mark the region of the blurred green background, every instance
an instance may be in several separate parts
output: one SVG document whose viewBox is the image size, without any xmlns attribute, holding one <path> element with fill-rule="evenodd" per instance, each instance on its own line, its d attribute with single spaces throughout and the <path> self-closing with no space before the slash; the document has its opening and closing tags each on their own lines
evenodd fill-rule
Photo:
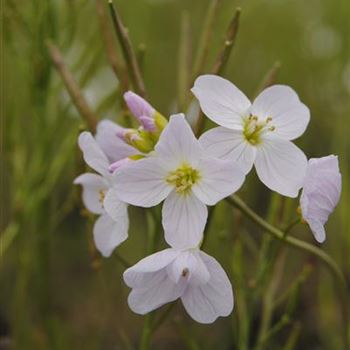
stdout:
<svg viewBox="0 0 350 350">
<path fill-rule="evenodd" d="M 81 119 L 49 57 L 46 42 L 50 38 L 61 51 L 90 106 L 100 119 L 107 118 L 124 123 L 117 80 L 108 62 L 94 0 L 69 0 L 25 1 L 3 0 L 1 4 L 2 18 L 1 65 L 1 184 L 0 349 L 133 349 L 138 342 L 144 317 L 133 314 L 127 306 L 128 290 L 121 279 L 123 268 L 116 258 L 102 259 L 93 247 L 91 230 L 93 219 L 82 209 L 79 190 L 72 185 L 73 179 L 85 169 L 76 142 L 79 132 L 86 127 Z M 282 64 L 276 81 L 292 86 L 311 110 L 312 119 L 306 133 L 297 142 L 309 157 L 338 154 L 344 183 L 341 201 L 327 225 L 328 239 L 322 247 L 338 262 L 350 282 L 350 48 L 350 2 L 346 0 L 221 0 L 215 21 L 204 72 L 209 72 L 224 41 L 225 32 L 237 6 L 242 8 L 239 34 L 224 75 L 252 97 L 263 78 L 277 60 Z M 341 336 L 342 323 L 337 284 L 319 262 L 305 254 L 264 239 L 261 230 L 243 218 L 224 203 L 215 211 L 205 249 L 222 263 L 234 286 L 236 303 L 233 315 L 208 326 L 195 324 L 184 312 L 179 302 L 169 318 L 154 334 L 151 349 L 251 349 L 256 340 L 267 291 L 275 300 L 284 295 L 271 316 L 272 331 L 264 345 L 265 349 L 342 349 Z M 181 23 L 188 18 L 185 40 L 193 47 L 185 62 L 193 63 L 209 0 L 116 0 L 116 4 L 138 52 L 141 44 L 146 46 L 142 65 L 149 101 L 165 115 L 178 110 L 177 97 L 186 64 L 181 63 Z M 274 198 L 252 173 L 239 193 L 258 213 L 265 215 L 271 199 L 277 206 L 273 220 L 282 227 L 295 216 L 296 201 Z M 118 250 L 131 264 L 144 257 L 147 244 L 146 213 L 138 208 L 131 208 L 130 238 Z M 305 225 L 298 227 L 291 234 L 313 243 L 313 238 Z M 106 1 L 101 1 L 106 11 L 105 24 L 112 30 Z M 186 90 L 185 101 L 190 98 L 190 83 Z M 157 249 L 166 246 L 161 238 Z M 276 288 L 270 282 L 278 280 Z"/>
</svg>

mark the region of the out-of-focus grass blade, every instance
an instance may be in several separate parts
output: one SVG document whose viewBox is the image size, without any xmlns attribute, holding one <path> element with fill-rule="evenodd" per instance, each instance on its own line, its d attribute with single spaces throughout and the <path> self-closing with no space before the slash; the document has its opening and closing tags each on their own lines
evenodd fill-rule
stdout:
<svg viewBox="0 0 350 350">
<path fill-rule="evenodd" d="M 12 222 L 7 226 L 3 232 L 0 237 L 0 257 L 3 258 L 3 257 L 13 241 L 17 235 L 19 231 L 19 227 L 18 223 L 14 222 Z"/>
</svg>

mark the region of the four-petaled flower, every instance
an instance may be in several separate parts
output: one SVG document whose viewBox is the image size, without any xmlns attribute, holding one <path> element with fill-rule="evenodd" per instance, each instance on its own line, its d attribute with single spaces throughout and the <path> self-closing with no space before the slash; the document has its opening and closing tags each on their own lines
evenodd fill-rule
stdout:
<svg viewBox="0 0 350 350">
<path fill-rule="evenodd" d="M 341 190 L 341 175 L 339 171 L 338 159 L 337 156 L 332 155 L 320 158 L 311 158 L 308 163 L 306 175 L 300 200 L 300 205 L 303 219 L 307 222 L 316 240 L 320 243 L 324 242 L 326 235 L 324 225 L 327 221 L 329 216 L 333 211 L 339 201 Z"/>
<path fill-rule="evenodd" d="M 225 272 L 215 259 L 198 249 L 178 250 L 169 248 L 145 258 L 124 272 L 124 281 L 132 290 L 128 298 L 128 302 L 131 309 L 138 314 L 145 314 L 168 303 L 180 298 L 188 314 L 196 321 L 202 323 L 212 323 L 220 316 L 228 316 L 232 311 L 234 302 L 231 284 Z"/>
<path fill-rule="evenodd" d="M 227 80 L 215 75 L 203 75 L 196 79 L 192 92 L 197 98 L 204 113 L 220 126 L 210 130 L 201 136 L 200 141 L 208 153 L 216 157 L 231 159 L 237 162 L 247 174 L 254 164 L 259 178 L 267 187 L 285 196 L 296 197 L 302 185 L 306 170 L 307 160 L 303 152 L 291 142 L 305 131 L 310 117 L 308 108 L 300 101 L 297 95 L 291 88 L 281 85 L 275 85 L 264 90 L 252 103 L 237 87 Z"/>
<path fill-rule="evenodd" d="M 162 217 L 166 240 L 173 248 L 187 248 L 197 246 L 201 241 L 207 218 L 207 205 L 212 205 L 239 189 L 245 178 L 244 174 L 234 162 L 209 157 L 194 135 L 183 115 L 179 114 L 171 117 L 169 122 L 163 131 L 153 153 L 149 157 L 134 162 L 117 172 L 115 186 L 121 200 L 133 205 L 144 207 L 153 207 L 165 199 L 162 212 Z"/>
<path fill-rule="evenodd" d="M 112 175 L 109 171 L 110 162 L 107 157 L 91 134 L 88 132 L 82 132 L 79 137 L 79 146 L 83 153 L 84 160 L 89 166 L 100 174 L 84 173 L 75 179 L 73 183 L 82 185 L 83 189 L 82 195 L 84 204 L 89 211 L 100 216 L 96 221 L 93 230 L 95 245 L 104 257 L 109 257 L 115 248 L 127 239 L 129 223 L 127 211 L 127 205 L 120 200 L 112 186 Z"/>
</svg>

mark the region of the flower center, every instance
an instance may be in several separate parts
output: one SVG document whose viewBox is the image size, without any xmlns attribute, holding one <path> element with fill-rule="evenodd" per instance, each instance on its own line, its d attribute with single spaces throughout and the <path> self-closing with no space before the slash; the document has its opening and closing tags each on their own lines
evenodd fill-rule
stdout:
<svg viewBox="0 0 350 350">
<path fill-rule="evenodd" d="M 261 141 L 260 137 L 263 132 L 270 131 L 274 131 L 276 127 L 272 126 L 268 126 L 272 120 L 272 118 L 271 117 L 267 117 L 264 121 L 259 121 L 258 117 L 253 115 L 250 115 L 249 117 L 244 120 L 243 133 L 244 136 L 247 142 L 248 142 L 252 145 L 256 145 L 260 143 Z"/>
<path fill-rule="evenodd" d="M 103 190 L 99 190 L 99 201 L 103 207 L 103 204 L 105 196 L 105 191 Z"/>
<path fill-rule="evenodd" d="M 170 184 L 174 185 L 177 193 L 184 194 L 188 193 L 188 192 L 194 184 L 198 181 L 200 177 L 199 172 L 195 169 L 194 169 L 189 165 L 185 163 L 180 167 L 174 171 L 170 172 L 171 173 L 167 176 L 166 181 Z"/>
</svg>

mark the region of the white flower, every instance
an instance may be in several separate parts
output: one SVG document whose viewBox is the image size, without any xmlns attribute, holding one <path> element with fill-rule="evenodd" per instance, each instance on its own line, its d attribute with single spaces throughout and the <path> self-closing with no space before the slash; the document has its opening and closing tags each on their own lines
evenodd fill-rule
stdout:
<svg viewBox="0 0 350 350">
<path fill-rule="evenodd" d="M 93 231 L 94 239 L 97 248 L 103 256 L 107 257 L 111 255 L 114 249 L 128 238 L 128 229 L 129 223 L 127 211 L 127 205 L 119 199 L 116 192 L 112 187 L 112 176 L 108 169 L 110 164 L 107 158 L 93 137 L 90 132 L 82 132 L 79 137 L 79 146 L 82 151 L 85 162 L 100 174 L 85 173 L 75 179 L 73 183 L 82 185 L 83 189 L 83 200 L 84 204 L 89 211 L 100 216 L 95 223 Z"/>
<path fill-rule="evenodd" d="M 175 115 L 170 118 L 169 124 L 165 127 L 155 148 L 155 152 L 147 158 L 139 160 L 118 171 L 116 175 L 116 188 L 121 199 L 127 203 L 138 206 L 145 207 L 155 206 L 165 199 L 162 213 L 166 240 L 172 247 L 179 248 L 195 247 L 200 243 L 207 218 L 207 205 L 214 205 L 220 200 L 236 191 L 242 184 L 244 180 L 244 174 L 233 162 L 209 157 L 202 148 L 185 119 L 183 115 Z"/>
<path fill-rule="evenodd" d="M 275 85 L 264 90 L 252 103 L 237 87 L 227 80 L 214 75 L 203 75 L 196 80 L 192 91 L 199 101 L 202 110 L 209 118 L 221 126 L 210 130 L 201 136 L 200 141 L 208 153 L 216 157 L 232 159 L 237 162 L 247 174 L 254 164 L 259 178 L 267 187 L 285 196 L 296 197 L 301 186 L 305 175 L 307 160 L 303 152 L 290 141 L 302 135 L 306 128 L 310 117 L 308 108 L 300 101 L 297 95 L 291 88 L 281 85 Z"/>
<path fill-rule="evenodd" d="M 233 310 L 233 297 L 232 286 L 225 272 L 215 259 L 198 249 L 180 250 L 169 248 L 145 258 L 124 272 L 124 281 L 132 290 L 128 298 L 128 304 L 135 313 L 145 314 L 168 303 L 180 298 L 188 314 L 196 321 L 202 323 L 212 323 L 220 316 L 228 316 Z"/>
<path fill-rule="evenodd" d="M 339 200 L 341 191 L 341 175 L 339 171 L 338 159 L 337 156 L 331 155 L 330 156 L 319 158 L 313 158 L 309 160 L 304 184 L 300 200 L 300 205 L 303 218 L 309 225 L 316 240 L 320 243 L 324 242 L 326 235 L 324 225 L 327 221 L 329 216 L 333 211 Z"/>
</svg>

